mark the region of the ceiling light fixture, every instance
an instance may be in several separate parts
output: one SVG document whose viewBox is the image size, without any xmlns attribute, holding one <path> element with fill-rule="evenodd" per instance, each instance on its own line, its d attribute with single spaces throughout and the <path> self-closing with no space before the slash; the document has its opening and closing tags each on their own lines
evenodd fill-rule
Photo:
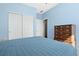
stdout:
<svg viewBox="0 0 79 59">
<path fill-rule="evenodd" d="M 40 13 L 43 13 L 44 11 L 47 7 L 47 4 L 49 3 L 45 3 L 41 6 L 41 10 Z"/>
</svg>

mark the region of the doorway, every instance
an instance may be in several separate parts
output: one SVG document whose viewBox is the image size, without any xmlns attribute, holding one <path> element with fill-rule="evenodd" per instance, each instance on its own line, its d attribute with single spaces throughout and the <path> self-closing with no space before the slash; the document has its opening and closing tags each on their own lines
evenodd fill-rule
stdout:
<svg viewBox="0 0 79 59">
<path fill-rule="evenodd" d="M 44 21 L 45 31 L 44 29 L 45 33 L 45 38 L 47 38 L 47 25 L 48 19 L 45 19 Z"/>
</svg>

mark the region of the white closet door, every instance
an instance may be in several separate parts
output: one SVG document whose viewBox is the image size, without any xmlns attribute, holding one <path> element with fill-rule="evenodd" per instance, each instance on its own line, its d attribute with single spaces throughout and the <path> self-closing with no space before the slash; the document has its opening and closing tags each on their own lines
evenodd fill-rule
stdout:
<svg viewBox="0 0 79 59">
<path fill-rule="evenodd" d="M 44 26 L 44 21 L 42 20 L 37 19 L 35 20 L 36 22 L 36 36 L 40 36 L 44 37 L 45 33 L 44 35 L 45 30 L 44 32 L 45 28 L 44 30 L 45 27 Z"/>
<path fill-rule="evenodd" d="M 15 39 L 22 38 L 22 15 L 14 13 L 9 13 L 9 39 L 12 40 L 10 39 Z"/>
<path fill-rule="evenodd" d="M 31 16 L 23 16 L 23 38 L 32 37 L 33 35 L 33 17 Z"/>
</svg>

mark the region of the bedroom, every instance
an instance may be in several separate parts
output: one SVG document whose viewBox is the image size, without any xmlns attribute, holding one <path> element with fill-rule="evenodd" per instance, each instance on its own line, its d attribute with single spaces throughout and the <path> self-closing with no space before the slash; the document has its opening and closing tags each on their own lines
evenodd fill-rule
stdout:
<svg viewBox="0 0 79 59">
<path fill-rule="evenodd" d="M 57 56 L 55 55 L 62 56 L 62 55 L 66 56 L 64 55 L 71 56 L 69 55 L 74 56 L 79 55 L 79 50 L 78 45 L 79 47 L 78 41 L 79 43 L 78 36 L 78 24 L 79 26 L 78 22 L 78 18 L 79 12 L 78 13 L 79 8 L 78 6 L 79 4 L 71 3 L 66 3 L 52 4 L 47 3 L 43 4 L 39 4 L 39 3 L 36 5 L 40 5 L 43 7 L 39 7 L 40 6 L 33 7 L 33 5 L 17 3 L 0 3 L 0 55 L 4 56 L 4 55 L 8 56 L 7 55 L 17 56 L 18 55 L 20 56 L 31 55 L 29 56 L 34 55 L 36 56 L 41 55 L 48 55 L 46 56 L 50 55 L 50 56 L 54 55 Z M 76 32 L 74 34 L 75 47 L 74 47 L 70 44 L 65 44 L 65 43 L 60 41 L 54 40 L 54 34 L 55 36 L 54 32 L 55 32 L 54 26 L 59 25 L 57 26 L 64 25 L 71 25 L 69 24 L 74 25 L 75 25 L 76 28 L 73 29 L 77 29 L 72 31 Z M 47 21 L 47 27 L 43 28 L 45 27 L 43 26 Z M 51 8 L 49 9 L 47 9 L 47 6 Z M 53 45 L 55 44 L 56 46 Z M 38 7 L 37 9 L 36 7 L 37 7 Z M 44 35 L 45 34 L 47 35 Z M 47 38 L 44 38 L 45 37 Z"/>
</svg>

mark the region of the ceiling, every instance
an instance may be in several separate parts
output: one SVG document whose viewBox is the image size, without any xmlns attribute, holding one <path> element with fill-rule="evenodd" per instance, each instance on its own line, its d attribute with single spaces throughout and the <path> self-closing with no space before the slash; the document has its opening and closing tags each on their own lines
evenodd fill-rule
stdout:
<svg viewBox="0 0 79 59">
<path fill-rule="evenodd" d="M 24 5 L 28 5 L 33 7 L 37 9 L 37 13 L 43 14 L 44 13 L 50 9 L 56 6 L 57 5 L 59 4 L 57 3 L 24 3 Z"/>
</svg>

